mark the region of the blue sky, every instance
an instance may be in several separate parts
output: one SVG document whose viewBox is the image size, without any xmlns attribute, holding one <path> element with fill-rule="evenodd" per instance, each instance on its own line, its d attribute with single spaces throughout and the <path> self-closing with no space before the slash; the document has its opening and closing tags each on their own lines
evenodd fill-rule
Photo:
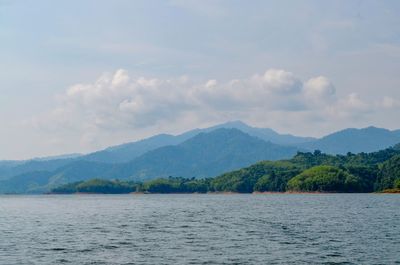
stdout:
<svg viewBox="0 0 400 265">
<path fill-rule="evenodd" d="M 239 119 L 254 126 L 269 127 L 282 132 L 303 135 L 319 136 L 347 127 L 363 127 L 371 125 L 392 129 L 399 128 L 400 96 L 400 1 L 394 1 L 101 1 L 0 0 L 0 117 L 3 126 L 0 132 L 0 159 L 15 159 L 74 152 L 87 152 L 162 132 L 178 133 L 191 128 L 207 126 L 226 121 Z"/>
</svg>

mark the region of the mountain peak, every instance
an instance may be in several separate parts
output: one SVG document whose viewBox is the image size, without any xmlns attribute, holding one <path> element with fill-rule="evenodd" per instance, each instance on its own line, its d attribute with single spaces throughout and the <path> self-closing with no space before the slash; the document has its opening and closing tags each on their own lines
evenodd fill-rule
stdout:
<svg viewBox="0 0 400 265">
<path fill-rule="evenodd" d="M 360 130 L 371 131 L 377 131 L 386 132 L 390 132 L 390 130 L 383 128 L 373 126 L 370 126 L 366 127 Z"/>
<path fill-rule="evenodd" d="M 239 120 L 232 120 L 234 121 L 229 121 L 222 124 L 219 126 L 225 126 L 240 127 L 250 127 L 250 126 L 243 122 Z"/>
<path fill-rule="evenodd" d="M 303 147 L 312 150 L 317 149 L 330 154 L 345 154 L 348 152 L 356 153 L 365 152 L 374 152 L 388 147 L 400 142 L 400 135 L 397 135 L 395 131 L 390 131 L 390 130 L 373 126 L 362 128 L 348 128 L 325 136 L 313 142 L 304 144 Z"/>
<path fill-rule="evenodd" d="M 184 145 L 188 143 L 193 143 L 198 142 L 200 143 L 206 139 L 214 139 L 218 142 L 222 142 L 227 140 L 231 140 L 238 137 L 245 138 L 249 138 L 256 139 L 260 141 L 262 141 L 262 140 L 252 136 L 236 128 L 220 128 L 207 132 L 202 132 L 195 136 L 182 143 Z"/>
<path fill-rule="evenodd" d="M 214 130 L 220 128 L 235 128 L 241 130 L 248 130 L 254 128 L 239 120 L 233 120 L 235 121 L 230 121 L 220 124 L 210 127 L 204 130 L 209 131 Z"/>
<path fill-rule="evenodd" d="M 376 133 L 390 133 L 391 131 L 387 129 L 373 126 L 367 126 L 369 127 L 359 128 L 348 128 L 337 131 L 327 135 L 319 139 L 323 139 L 327 137 L 331 137 L 333 135 L 342 135 L 349 134 Z"/>
</svg>

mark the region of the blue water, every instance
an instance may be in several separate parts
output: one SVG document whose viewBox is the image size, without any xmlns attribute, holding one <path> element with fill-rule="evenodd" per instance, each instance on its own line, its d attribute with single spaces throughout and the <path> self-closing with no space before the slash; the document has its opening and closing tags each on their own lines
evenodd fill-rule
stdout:
<svg viewBox="0 0 400 265">
<path fill-rule="evenodd" d="M 0 196 L 0 264 L 193 264 L 400 264 L 400 195 L 356 194 L 314 194 L 226 195 L 194 195 L 92 195 L 44 196 Z"/>
</svg>

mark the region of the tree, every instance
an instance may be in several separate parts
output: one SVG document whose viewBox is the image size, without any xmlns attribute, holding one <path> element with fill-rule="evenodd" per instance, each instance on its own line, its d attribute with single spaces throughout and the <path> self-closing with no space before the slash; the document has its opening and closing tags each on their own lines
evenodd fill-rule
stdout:
<svg viewBox="0 0 400 265">
<path fill-rule="evenodd" d="M 288 185 L 288 190 L 295 191 L 306 191 L 310 192 L 314 191 L 327 192 L 353 192 L 360 191 L 362 186 L 359 178 L 337 167 L 331 166 L 316 166 L 306 170 L 300 174 L 293 178 L 289 180 Z"/>
</svg>

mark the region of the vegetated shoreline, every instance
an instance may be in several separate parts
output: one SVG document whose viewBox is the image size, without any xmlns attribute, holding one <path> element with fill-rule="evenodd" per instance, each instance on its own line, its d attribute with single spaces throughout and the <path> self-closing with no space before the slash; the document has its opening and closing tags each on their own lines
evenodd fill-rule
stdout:
<svg viewBox="0 0 400 265">
<path fill-rule="evenodd" d="M 319 194 L 346 193 L 400 193 L 400 145 L 395 148 L 390 148 L 369 154 L 363 153 L 358 154 L 336 155 L 336 156 L 324 154 L 317 150 L 312 153 L 305 153 L 299 152 L 292 159 L 275 161 L 262 161 L 244 168 L 225 173 L 215 177 L 199 178 L 190 178 L 169 176 L 141 181 L 137 181 L 126 179 L 84 178 L 55 187 L 50 190 L 41 190 L 36 193 L 48 192 L 52 194 L 127 194 L 131 193 L 140 194 L 194 194 L 198 193 L 205 194 Z"/>
<path fill-rule="evenodd" d="M 320 195 L 343 194 L 400 194 L 400 189 L 389 189 L 384 191 L 376 192 L 368 192 L 370 193 L 362 192 L 339 192 L 317 191 L 308 191 L 310 192 L 302 191 L 287 191 L 283 192 L 269 191 L 260 192 L 256 191 L 250 193 L 232 192 L 208 192 L 204 193 L 198 192 L 172 192 L 168 193 L 156 192 L 141 192 L 119 193 L 111 193 L 89 192 L 62 193 L 52 193 L 52 192 L 41 194 L 35 194 L 38 195 L 80 195 L 84 196 L 89 195 L 190 195 L 236 195 L 300 195 L 304 194 L 309 195 Z M 26 194 L 4 194 L 7 195 L 28 195 Z M 33 193 L 29 195 L 34 195 Z"/>
<path fill-rule="evenodd" d="M 378 193 L 393 194 L 400 194 L 400 189 L 388 189 L 384 190 L 382 192 L 378 192 Z"/>
</svg>

